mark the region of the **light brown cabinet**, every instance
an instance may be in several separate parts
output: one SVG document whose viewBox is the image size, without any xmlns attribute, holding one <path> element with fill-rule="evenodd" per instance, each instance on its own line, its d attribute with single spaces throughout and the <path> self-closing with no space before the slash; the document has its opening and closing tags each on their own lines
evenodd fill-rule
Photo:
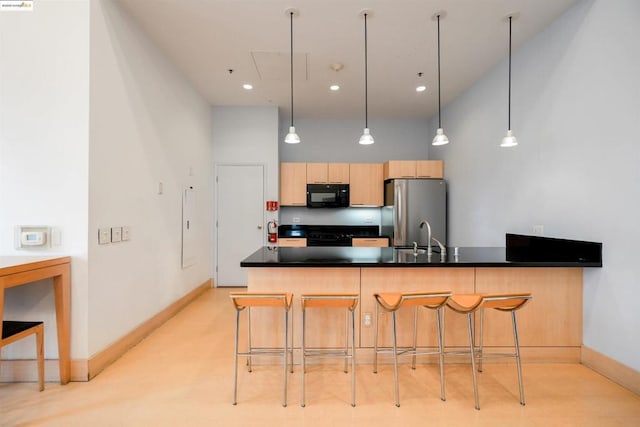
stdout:
<svg viewBox="0 0 640 427">
<path fill-rule="evenodd" d="M 280 163 L 280 206 L 306 206 L 307 163 Z"/>
<path fill-rule="evenodd" d="M 349 165 L 350 187 L 350 206 L 383 206 L 384 193 L 383 164 L 374 163 L 353 163 Z"/>
<path fill-rule="evenodd" d="M 322 184 L 326 183 L 337 184 L 349 184 L 349 163 L 307 163 L 307 183 L 312 184 Z"/>
<path fill-rule="evenodd" d="M 384 165 L 384 179 L 399 178 L 425 178 L 440 179 L 444 178 L 444 162 L 441 160 L 396 160 L 387 162 Z"/>
<path fill-rule="evenodd" d="M 279 247 L 306 247 L 307 245 L 307 239 L 305 238 L 280 238 L 278 242 Z"/>
<path fill-rule="evenodd" d="M 389 238 L 352 238 L 352 247 L 389 247 Z"/>
</svg>

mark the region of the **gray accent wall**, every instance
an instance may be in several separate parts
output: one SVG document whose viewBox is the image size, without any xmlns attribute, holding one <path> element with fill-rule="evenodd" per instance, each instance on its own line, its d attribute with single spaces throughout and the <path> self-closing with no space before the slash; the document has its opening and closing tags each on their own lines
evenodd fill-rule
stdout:
<svg viewBox="0 0 640 427">
<path fill-rule="evenodd" d="M 640 91 L 637 80 L 640 73 L 640 27 L 636 24 L 640 13 L 638 0 L 591 0 L 579 2 L 545 30 L 513 53 L 512 128 L 520 143 L 516 148 L 503 149 L 498 146 L 507 128 L 507 58 L 462 95 L 444 109 L 445 131 L 451 141 L 449 145 L 430 149 L 431 157 L 444 159 L 449 187 L 449 244 L 456 246 L 503 246 L 506 232 L 532 234 L 534 225 L 543 225 L 546 236 L 603 242 L 603 268 L 586 268 L 584 274 L 583 344 L 636 370 L 640 370 L 640 311 L 636 305 L 640 295 L 640 265 L 638 258 L 640 203 L 640 142 Z M 513 31 L 518 32 L 518 21 L 514 21 Z"/>
<path fill-rule="evenodd" d="M 302 118 L 293 120 L 302 143 L 293 145 L 284 143 L 284 138 L 288 131 L 290 120 L 281 117 L 279 128 L 279 161 L 284 162 L 331 162 L 372 163 L 406 159 L 428 159 L 431 139 L 436 130 L 429 123 L 428 118 L 420 119 L 369 119 L 369 126 L 376 142 L 372 145 L 366 146 L 359 145 L 358 141 L 363 131 L 364 119 L 312 119 Z"/>
</svg>

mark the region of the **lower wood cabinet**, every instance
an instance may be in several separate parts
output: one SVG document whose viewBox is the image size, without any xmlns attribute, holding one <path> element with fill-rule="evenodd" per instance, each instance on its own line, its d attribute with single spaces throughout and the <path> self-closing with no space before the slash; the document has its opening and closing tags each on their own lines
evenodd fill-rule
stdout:
<svg viewBox="0 0 640 427">
<path fill-rule="evenodd" d="M 352 247 L 389 247 L 389 238 L 352 238 Z"/>
<path fill-rule="evenodd" d="M 307 239 L 305 238 L 279 238 L 278 243 L 279 247 L 306 247 L 307 245 Z"/>
</svg>

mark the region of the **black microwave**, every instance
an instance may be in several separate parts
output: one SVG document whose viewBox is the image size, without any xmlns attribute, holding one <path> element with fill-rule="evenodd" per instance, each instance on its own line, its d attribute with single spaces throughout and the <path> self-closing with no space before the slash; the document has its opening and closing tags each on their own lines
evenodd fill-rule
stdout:
<svg viewBox="0 0 640 427">
<path fill-rule="evenodd" d="M 307 207 L 312 208 L 332 208 L 349 207 L 349 184 L 307 184 Z"/>
</svg>

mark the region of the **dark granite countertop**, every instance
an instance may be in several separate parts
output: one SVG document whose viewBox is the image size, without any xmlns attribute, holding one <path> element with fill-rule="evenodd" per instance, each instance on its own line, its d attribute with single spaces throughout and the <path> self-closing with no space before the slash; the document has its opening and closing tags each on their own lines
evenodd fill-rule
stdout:
<svg viewBox="0 0 640 427">
<path fill-rule="evenodd" d="M 516 260 L 508 260 L 506 248 L 494 247 L 460 247 L 458 256 L 454 256 L 453 248 L 449 248 L 447 255 L 444 259 L 436 252 L 439 248 L 434 248 L 434 253 L 430 258 L 424 253 L 414 256 L 411 249 L 398 250 L 394 248 L 362 247 L 288 247 L 282 248 L 262 247 L 241 262 L 241 267 L 602 267 L 601 260 L 587 260 L 580 258 L 572 259 L 566 255 L 560 260 L 541 260 L 529 261 L 520 259 Z"/>
</svg>

